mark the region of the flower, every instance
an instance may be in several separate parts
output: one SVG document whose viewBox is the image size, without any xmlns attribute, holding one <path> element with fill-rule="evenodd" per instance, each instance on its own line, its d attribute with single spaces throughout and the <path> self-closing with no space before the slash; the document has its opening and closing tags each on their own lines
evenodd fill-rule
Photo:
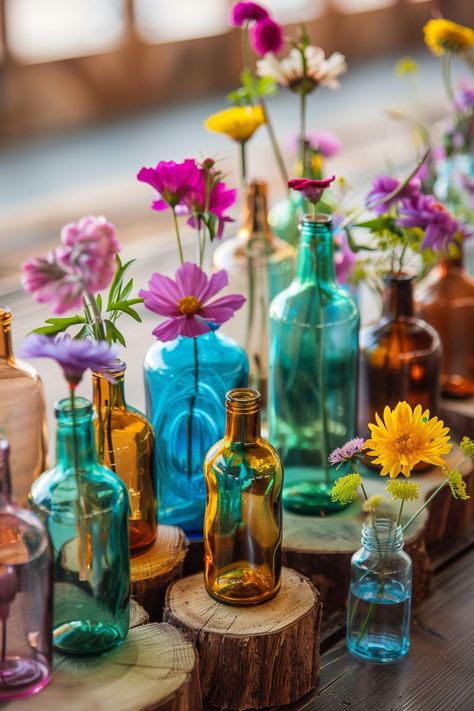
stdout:
<svg viewBox="0 0 474 711">
<path fill-rule="evenodd" d="M 436 55 L 443 55 L 446 51 L 457 54 L 466 53 L 474 46 L 474 32 L 472 29 L 443 18 L 438 18 L 427 21 L 423 28 L 425 42 L 429 49 Z"/>
<path fill-rule="evenodd" d="M 374 511 L 382 505 L 385 501 L 384 495 L 380 494 L 374 494 L 362 503 L 362 508 L 364 512 L 370 513 Z"/>
<path fill-rule="evenodd" d="M 398 225 L 408 228 L 422 228 L 425 232 L 421 247 L 424 249 L 429 247 L 437 251 L 447 250 L 449 245 L 461 230 L 460 225 L 446 208 L 431 195 L 425 195 L 420 193 L 416 196 L 403 200 L 399 212 Z"/>
<path fill-rule="evenodd" d="M 60 315 L 69 310 L 81 307 L 83 302 L 83 282 L 80 274 L 67 270 L 58 259 L 57 250 L 52 250 L 46 258 L 35 257 L 22 263 L 22 285 L 26 292 L 31 294 L 37 303 L 48 303 L 53 313 Z"/>
<path fill-rule="evenodd" d="M 460 447 L 462 451 L 466 456 L 470 457 L 474 457 L 474 441 L 468 437 L 464 436 L 460 444 Z"/>
<path fill-rule="evenodd" d="M 383 175 L 375 176 L 371 189 L 367 195 L 366 204 L 375 214 L 380 215 L 384 214 L 389 208 L 393 204 L 404 198 L 415 198 L 420 194 L 421 182 L 418 177 L 414 177 L 395 195 L 392 194 L 400 188 L 400 181 L 390 176 Z"/>
<path fill-rule="evenodd" d="M 403 76 L 411 74 L 414 74 L 418 72 L 418 66 L 415 60 L 411 57 L 407 56 L 402 58 L 396 63 L 395 68 L 395 73 L 399 76 Z"/>
<path fill-rule="evenodd" d="M 268 12 L 263 7 L 256 3 L 252 2 L 238 2 L 231 8 L 230 23 L 234 26 L 241 27 L 247 22 L 263 20 L 269 16 Z"/>
<path fill-rule="evenodd" d="M 341 447 L 334 449 L 329 456 L 329 461 L 332 465 L 349 461 L 355 457 L 356 455 L 360 453 L 365 443 L 364 439 L 358 437 L 350 440 Z"/>
<path fill-rule="evenodd" d="M 326 130 L 307 131 L 305 138 L 308 143 L 311 150 L 318 153 L 325 158 L 329 158 L 337 155 L 341 148 L 341 143 L 337 136 L 331 132 Z M 300 137 L 298 133 L 294 133 L 291 137 L 290 142 L 290 148 L 292 152 L 297 152 L 300 148 Z"/>
<path fill-rule="evenodd" d="M 474 108 L 474 86 L 470 85 L 468 79 L 464 78 L 459 83 L 459 88 L 456 94 L 456 104 L 458 108 L 464 111 L 468 111 Z"/>
<path fill-rule="evenodd" d="M 396 478 L 400 472 L 406 477 L 409 477 L 414 466 L 420 461 L 440 466 L 445 465 L 441 455 L 448 454 L 452 447 L 449 441 L 449 428 L 445 427 L 443 422 L 436 417 L 430 418 L 429 410 L 422 411 L 421 405 L 417 405 L 413 411 L 407 401 L 399 402 L 393 410 L 386 406 L 383 413 L 384 421 L 375 413 L 376 423 L 368 425 L 372 437 L 366 441 L 365 448 L 369 450 L 368 455 L 375 458 L 373 463 L 381 465 L 380 475 L 385 476 L 389 474 L 390 478 Z"/>
<path fill-rule="evenodd" d="M 21 350 L 21 356 L 26 358 L 47 357 L 54 359 L 62 368 L 66 379 L 72 386 L 76 386 L 81 380 L 85 370 L 89 369 L 106 374 L 106 369 L 112 366 L 117 356 L 116 350 L 112 348 L 104 341 L 94 341 L 87 339 L 72 339 L 67 335 L 54 338 L 39 334 L 30 334 L 24 341 Z"/>
<path fill-rule="evenodd" d="M 186 159 L 181 163 L 161 161 L 157 164 L 156 168 L 149 168 L 143 167 L 136 176 L 139 181 L 147 183 L 156 189 L 160 195 L 160 199 L 156 200 L 152 203 L 152 209 L 159 211 L 165 210 L 169 207 L 174 208 L 183 201 L 183 200 L 196 185 L 200 179 L 200 170 L 194 159 Z"/>
<path fill-rule="evenodd" d="M 202 227 L 202 223 L 210 224 L 208 217 L 212 216 L 217 219 L 216 236 L 219 240 L 222 236 L 225 223 L 234 221 L 232 218 L 225 214 L 226 210 L 232 206 L 237 201 L 237 190 L 227 188 L 227 186 L 218 176 L 217 180 L 211 177 L 211 187 L 209 192 L 208 188 L 207 179 L 205 170 L 201 170 L 199 180 L 195 187 L 191 190 L 185 198 L 182 203 L 191 216 L 187 223 L 194 227 Z"/>
<path fill-rule="evenodd" d="M 256 67 L 257 73 L 260 77 L 267 76 L 271 77 L 282 86 L 287 86 L 292 90 L 298 93 L 308 93 L 318 86 L 326 86 L 332 89 L 337 89 L 339 85 L 338 77 L 347 71 L 345 57 L 338 51 L 326 59 L 324 51 L 320 48 L 311 45 L 304 48 L 305 67 L 303 63 L 302 51 L 294 47 L 287 57 L 280 60 L 271 52 L 267 53 L 263 59 L 257 61 Z"/>
<path fill-rule="evenodd" d="M 390 494 L 394 500 L 400 500 L 404 501 L 409 500 L 415 500 L 419 497 L 420 487 L 419 483 L 403 480 L 402 481 L 393 479 L 389 481 L 386 488 L 388 493 Z"/>
<path fill-rule="evenodd" d="M 256 22 L 250 30 L 250 41 L 256 53 L 262 57 L 269 53 L 278 53 L 284 45 L 283 31 L 281 26 L 274 20 L 270 17 L 267 17 L 257 22 Z"/>
<path fill-rule="evenodd" d="M 446 477 L 448 481 L 452 494 L 455 499 L 466 500 L 470 498 L 466 491 L 466 482 L 463 480 L 461 472 L 457 469 L 451 469 L 447 467 L 443 467 L 443 473 Z"/>
<path fill-rule="evenodd" d="M 325 189 L 329 188 L 331 183 L 335 180 L 334 174 L 332 177 L 321 180 L 305 179 L 303 178 L 293 179 L 288 182 L 288 187 L 289 187 L 302 193 L 305 198 L 312 204 L 317 204 L 320 200 Z"/>
<path fill-rule="evenodd" d="M 218 271 L 209 278 L 196 264 L 186 262 L 176 271 L 174 280 L 162 274 L 154 273 L 149 281 L 149 290 L 140 290 L 139 295 L 144 298 L 145 306 L 151 311 L 169 318 L 153 330 L 155 337 L 162 341 L 174 340 L 177 336 L 194 337 L 213 330 L 212 325 L 220 325 L 229 320 L 245 301 L 244 297 L 236 294 L 224 296 L 208 304 L 208 300 L 228 285 L 228 277 L 225 270 Z"/>
<path fill-rule="evenodd" d="M 358 497 L 358 489 L 362 484 L 362 479 L 360 475 L 356 473 L 351 473 L 336 480 L 336 481 L 330 492 L 331 498 L 333 502 L 338 502 L 344 505 L 354 502 Z"/>
<path fill-rule="evenodd" d="M 357 260 L 355 254 L 349 246 L 347 237 L 344 232 L 339 232 L 334 235 L 334 257 L 336 277 L 339 284 L 345 284 Z"/>
<path fill-rule="evenodd" d="M 250 139 L 259 126 L 265 123 L 265 116 L 262 107 L 258 106 L 238 106 L 232 107 L 210 116 L 205 120 L 205 125 L 208 130 L 220 133 L 225 133 L 228 137 L 237 142 L 244 143 Z"/>
</svg>

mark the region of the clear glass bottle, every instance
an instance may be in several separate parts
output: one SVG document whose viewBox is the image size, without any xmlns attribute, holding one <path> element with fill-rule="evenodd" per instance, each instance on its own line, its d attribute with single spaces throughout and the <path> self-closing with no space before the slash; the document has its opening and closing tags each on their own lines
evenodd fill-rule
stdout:
<svg viewBox="0 0 474 711">
<path fill-rule="evenodd" d="M 282 536 L 281 499 L 283 472 L 279 455 L 271 445 L 261 437 L 261 396 L 256 390 L 239 387 L 228 392 L 226 396 L 226 435 L 210 449 L 204 462 L 207 496 L 204 537 L 205 551 L 205 569 L 204 580 L 207 593 L 219 601 L 235 605 L 254 605 L 270 599 L 278 592 L 281 582 L 281 540 Z"/>
<path fill-rule="evenodd" d="M 38 374 L 31 365 L 15 359 L 11 341 L 11 324 L 12 316 L 9 310 L 0 307 L 0 423 L 10 444 L 10 464 L 14 499 L 21 505 L 26 505 L 28 492 L 34 478 L 44 471 L 47 465 L 47 444 L 44 389 Z"/>
<path fill-rule="evenodd" d="M 44 526 L 33 513 L 15 505 L 12 498 L 9 464 L 9 446 L 6 440 L 0 438 L 0 701 L 11 701 L 37 693 L 48 683 L 51 674 L 52 658 L 52 594 L 53 590 L 51 549 Z"/>
<path fill-rule="evenodd" d="M 295 250 L 289 243 L 279 239 L 271 232 L 268 222 L 267 192 L 268 187 L 266 182 L 254 180 L 247 187 L 244 208 L 243 224 L 236 237 L 222 242 L 215 251 L 213 258 L 215 268 L 227 270 L 229 277 L 229 287 L 232 292 L 243 294 L 247 300 L 243 308 L 238 311 L 227 326 L 228 331 L 245 349 L 249 358 L 250 371 L 249 380 L 250 386 L 260 391 L 265 409 L 267 400 L 268 364 L 268 311 L 270 301 L 281 291 L 289 285 L 293 276 L 295 257 Z"/>
<path fill-rule="evenodd" d="M 158 516 L 160 523 L 180 526 L 190 539 L 202 539 L 206 494 L 202 465 L 207 451 L 213 443 L 225 434 L 225 394 L 230 388 L 247 386 L 248 380 L 248 360 L 244 350 L 232 340 L 217 331 L 211 331 L 195 338 L 178 337 L 174 341 L 154 343 L 145 355 L 144 370 L 147 411 L 155 432 L 155 474 L 157 478 Z"/>
<path fill-rule="evenodd" d="M 392 521 L 377 518 L 374 526 L 365 523 L 362 530 L 362 548 L 353 555 L 351 562 L 351 578 L 348 605 L 346 641 L 349 652 L 364 661 L 386 663 L 398 661 L 408 653 L 410 644 L 410 625 L 412 582 L 412 561 L 403 549 L 404 544 L 401 526 L 395 527 Z"/>
<path fill-rule="evenodd" d="M 144 415 L 126 403 L 124 391 L 124 377 L 126 365 L 120 360 L 108 373 L 116 382 L 110 382 L 102 373 L 93 373 L 93 396 L 94 406 L 97 416 L 94 420 L 95 443 L 99 462 L 113 471 L 121 478 L 127 488 L 130 502 L 129 535 L 130 554 L 133 556 L 142 553 L 154 544 L 157 534 L 157 503 L 155 489 L 154 466 L 154 435 L 152 425 Z"/>
<path fill-rule="evenodd" d="M 285 468 L 283 503 L 286 508 L 298 513 L 318 515 L 340 509 L 341 505 L 331 501 L 330 490 L 339 473 L 327 463 L 329 453 L 356 435 L 357 380 L 359 313 L 355 302 L 348 292 L 337 284 L 335 277 L 331 220 L 328 215 L 318 214 L 314 218 L 306 215 L 300 223 L 301 233 L 296 275 L 291 285 L 274 299 L 270 307 L 269 439 L 279 452 Z"/>
<path fill-rule="evenodd" d="M 120 645 L 127 635 L 129 622 L 130 565 L 128 539 L 128 497 L 126 487 L 116 474 L 98 463 L 96 454 L 92 421 L 92 404 L 84 398 L 76 398 L 74 410 L 69 399 L 63 399 L 56 404 L 57 430 L 57 460 L 55 466 L 47 471 L 34 482 L 29 497 L 30 506 L 44 522 L 52 543 L 54 562 L 54 610 L 53 639 L 55 649 L 63 653 L 80 656 L 100 654 Z"/>
</svg>

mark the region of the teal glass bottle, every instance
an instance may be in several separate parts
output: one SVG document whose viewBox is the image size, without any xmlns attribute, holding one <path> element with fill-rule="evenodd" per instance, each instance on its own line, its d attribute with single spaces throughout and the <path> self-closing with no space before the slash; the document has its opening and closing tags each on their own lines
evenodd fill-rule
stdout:
<svg viewBox="0 0 474 711">
<path fill-rule="evenodd" d="M 282 456 L 285 472 L 282 504 L 289 510 L 302 514 L 319 515 L 342 508 L 340 504 L 331 501 L 330 490 L 339 473 L 328 465 L 328 453 L 356 435 L 359 312 L 351 295 L 337 284 L 335 276 L 331 219 L 325 213 L 313 216 L 305 215 L 301 221 L 296 276 L 291 285 L 271 302 L 270 313 L 269 439 Z"/>
<path fill-rule="evenodd" d="M 123 643 L 128 631 L 129 615 L 130 568 L 128 541 L 128 519 L 129 509 L 127 489 L 116 474 L 99 464 L 97 460 L 92 422 L 92 404 L 84 398 L 76 398 L 74 411 L 68 398 L 56 403 L 57 431 L 57 460 L 55 466 L 44 473 L 34 482 L 29 495 L 30 505 L 46 526 L 52 544 L 54 563 L 54 598 L 53 643 L 58 652 L 79 656 L 101 654 Z"/>
</svg>

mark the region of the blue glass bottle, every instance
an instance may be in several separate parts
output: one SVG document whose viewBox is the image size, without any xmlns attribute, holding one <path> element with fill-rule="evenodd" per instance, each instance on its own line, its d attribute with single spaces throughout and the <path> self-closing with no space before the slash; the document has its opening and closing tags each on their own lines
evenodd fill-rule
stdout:
<svg viewBox="0 0 474 711">
<path fill-rule="evenodd" d="M 156 342 L 147 352 L 144 367 L 147 413 L 155 430 L 155 470 L 157 478 L 158 518 L 161 523 L 180 526 L 190 539 L 202 538 L 206 497 L 206 491 L 203 472 L 203 462 L 209 448 L 224 436 L 226 418 L 224 405 L 226 392 L 233 388 L 246 386 L 248 379 L 248 360 L 244 351 L 231 339 L 215 330 L 194 338 L 179 337 L 171 342 Z"/>
<path fill-rule="evenodd" d="M 30 505 L 45 524 L 52 543 L 54 562 L 54 604 L 53 644 L 58 651 L 74 655 L 88 655 L 104 653 L 122 643 L 127 635 L 129 623 L 130 570 L 128 540 L 128 516 L 129 510 L 127 489 L 118 476 L 97 462 L 92 421 L 92 404 L 84 398 L 76 398 L 74 411 L 68 398 L 56 403 L 57 431 L 57 460 L 55 466 L 44 473 L 34 482 L 29 495 Z"/>
<path fill-rule="evenodd" d="M 318 214 L 313 218 L 306 214 L 300 224 L 300 245 L 298 251 L 296 276 L 292 284 L 271 302 L 270 313 L 269 439 L 281 455 L 285 470 L 283 497 L 284 507 L 297 513 L 319 515 L 342 508 L 340 504 L 331 501 L 330 490 L 339 473 L 328 465 L 328 453 L 356 435 L 356 428 L 359 313 L 355 302 L 349 293 L 337 284 L 335 277 L 331 220 L 328 215 Z"/>
<path fill-rule="evenodd" d="M 410 624 L 412 581 L 412 561 L 403 549 L 404 544 L 401 526 L 395 527 L 392 521 L 377 518 L 374 526 L 365 523 L 362 530 L 362 548 L 353 555 L 351 562 L 351 581 L 349 595 L 346 639 L 349 652 L 358 658 L 371 662 L 388 663 L 398 661 L 408 653 L 410 644 Z"/>
</svg>

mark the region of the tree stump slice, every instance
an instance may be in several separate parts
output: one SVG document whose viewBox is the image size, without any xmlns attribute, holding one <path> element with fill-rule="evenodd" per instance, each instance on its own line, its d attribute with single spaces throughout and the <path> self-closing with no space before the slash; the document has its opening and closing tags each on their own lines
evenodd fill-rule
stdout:
<svg viewBox="0 0 474 711">
<path fill-rule="evenodd" d="M 171 582 L 182 576 L 183 562 L 186 555 L 187 545 L 184 533 L 179 527 L 160 525 L 158 527 L 158 535 L 153 547 L 142 554 L 131 559 L 131 589 L 132 599 L 136 600 L 148 613 L 152 621 L 161 621 L 166 589 Z"/>
<path fill-rule="evenodd" d="M 308 579 L 289 569 L 282 568 L 282 588 L 275 598 L 263 604 L 250 607 L 234 607 L 214 601 L 205 591 L 202 574 L 197 574 L 173 583 L 167 591 L 163 619 L 181 630 L 187 639 L 194 643 L 199 653 L 200 681 L 204 700 L 213 707 L 236 711 L 264 708 L 292 703 L 315 687 L 319 674 L 319 652 L 320 624 L 322 605 L 320 595 Z"/>
<path fill-rule="evenodd" d="M 441 402 L 440 417 L 456 436 L 460 440 L 464 435 L 474 439 L 474 397 L 465 399 L 443 398 Z"/>
<path fill-rule="evenodd" d="M 147 624 L 150 620 L 149 616 L 145 609 L 134 600 L 130 600 L 130 629 L 137 627 L 141 625 Z"/>
<path fill-rule="evenodd" d="M 11 702 L 12 711 L 51 711 L 55 709 L 71 711 L 151 711 L 198 711 L 202 710 L 197 655 L 193 647 L 175 627 L 161 623 L 152 623 L 131 629 L 123 646 L 104 656 L 83 658 L 55 655 L 51 681 L 35 698 Z"/>
</svg>

